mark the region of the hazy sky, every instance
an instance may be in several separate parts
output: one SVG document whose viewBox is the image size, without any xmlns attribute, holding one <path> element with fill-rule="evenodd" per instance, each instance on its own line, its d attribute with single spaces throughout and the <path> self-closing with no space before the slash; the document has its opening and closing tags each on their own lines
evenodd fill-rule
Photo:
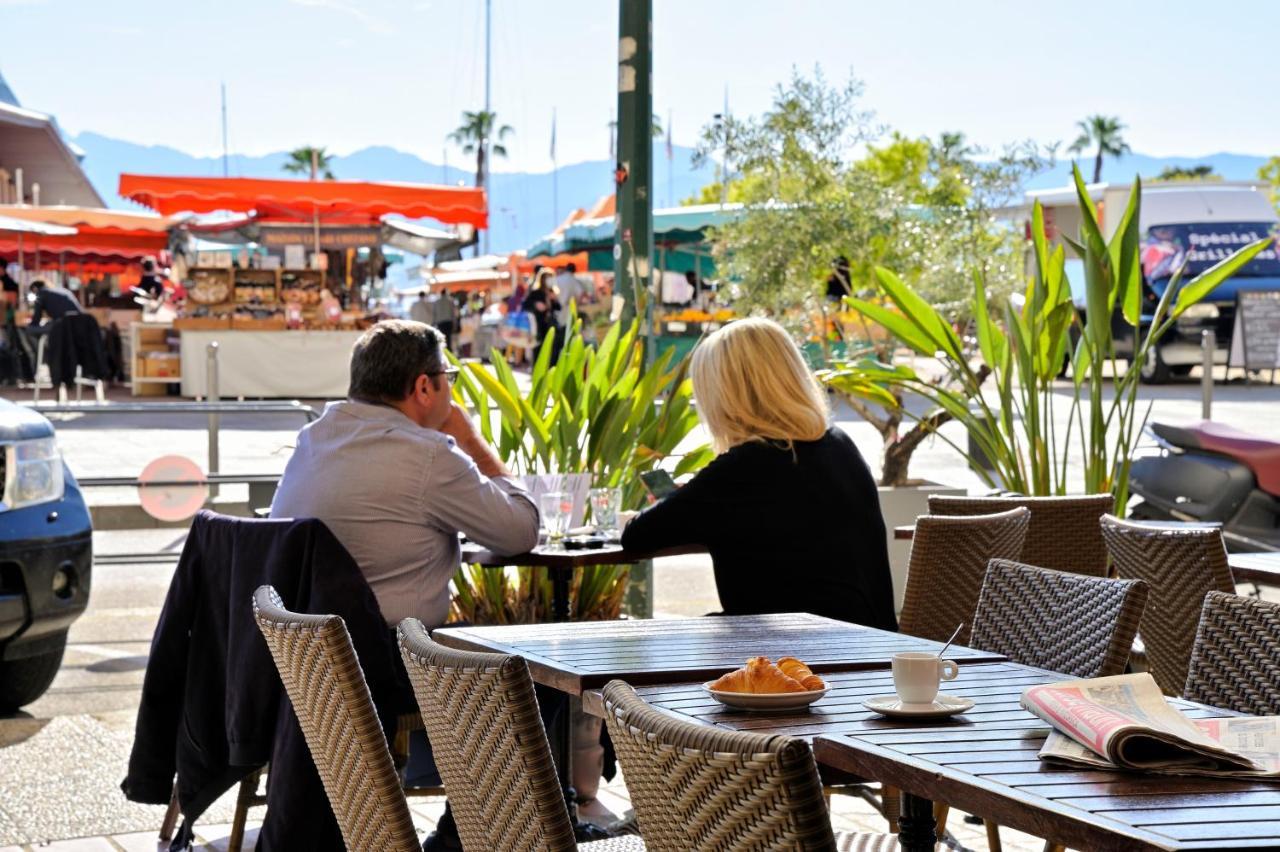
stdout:
<svg viewBox="0 0 1280 852">
<path fill-rule="evenodd" d="M 1036 3 L 1027 2 L 654 0 L 654 103 L 664 123 L 672 115 L 676 143 L 690 144 L 728 94 L 733 113 L 759 112 L 794 65 L 808 70 L 818 62 L 832 79 L 854 74 L 866 83 L 865 103 L 882 122 L 914 135 L 958 129 L 985 146 L 1023 138 L 1071 141 L 1075 120 L 1093 111 L 1119 115 L 1129 126 L 1126 136 L 1135 150 L 1148 154 L 1277 153 L 1280 143 L 1274 64 L 1280 4 L 1271 0 Z M 407 150 L 437 162 L 462 109 L 479 109 L 483 101 L 483 0 L 4 0 L 0 0 L 0 69 L 25 106 L 52 113 L 72 134 L 83 130 L 205 154 L 220 153 L 219 81 L 227 82 L 231 150 L 256 154 L 314 142 L 342 153 L 377 143 Z M 617 3 L 609 0 L 493 0 L 493 108 L 517 131 L 497 169 L 548 170 L 551 111 L 557 110 L 559 163 L 604 158 L 616 94 Z M 465 160 L 455 148 L 448 161 L 461 167 Z"/>
</svg>

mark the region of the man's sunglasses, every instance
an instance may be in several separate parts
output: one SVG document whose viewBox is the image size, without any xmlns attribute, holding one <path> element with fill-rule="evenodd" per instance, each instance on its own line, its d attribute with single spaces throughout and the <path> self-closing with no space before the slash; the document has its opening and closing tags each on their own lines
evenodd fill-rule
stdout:
<svg viewBox="0 0 1280 852">
<path fill-rule="evenodd" d="M 440 371 L 425 374 L 432 377 L 439 376 L 445 376 L 448 382 L 451 386 L 455 384 L 460 371 L 459 368 L 450 366 Z"/>
</svg>

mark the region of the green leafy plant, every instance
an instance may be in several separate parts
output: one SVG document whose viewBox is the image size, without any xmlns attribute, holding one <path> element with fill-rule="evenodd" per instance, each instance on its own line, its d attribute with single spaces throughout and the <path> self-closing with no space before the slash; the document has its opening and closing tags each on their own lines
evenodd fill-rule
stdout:
<svg viewBox="0 0 1280 852">
<path fill-rule="evenodd" d="M 670 351 L 647 367 L 637 324 L 611 326 L 596 347 L 583 341 L 581 319 L 575 315 L 558 361 L 551 363 L 552 343 L 543 344 L 530 374 L 528 393 L 522 392 L 514 372 L 496 349 L 492 354 L 492 366 L 471 362 L 464 364 L 454 391 L 457 401 L 477 412 L 480 432 L 516 474 L 590 473 L 593 486 L 621 488 L 623 509 L 638 509 L 644 502 L 644 490 L 638 475 L 672 456 L 697 423 L 686 359 L 675 362 Z M 456 573 L 453 617 L 479 623 L 535 622 L 550 614 L 551 588 L 545 570 L 525 567 L 500 570 L 468 566 Z M 579 620 L 617 618 L 626 590 L 629 566 L 601 566 L 576 572 L 572 594 L 572 616 Z M 673 472 L 678 476 L 702 468 L 714 455 L 705 444 L 683 454 Z"/>
<path fill-rule="evenodd" d="M 850 307 L 889 332 L 918 355 L 936 359 L 944 373 L 942 379 L 927 377 L 908 366 L 869 360 L 843 363 L 823 377 L 832 385 L 882 403 L 887 389 L 901 388 L 926 400 L 933 410 L 914 418 L 922 422 L 941 413 L 964 424 L 974 444 L 994 466 L 993 475 L 974 465 L 987 484 L 1030 495 L 1066 494 L 1070 470 L 1080 470 L 1086 493 L 1113 492 L 1121 509 L 1127 502 L 1132 449 L 1150 410 L 1140 411 L 1138 393 L 1141 370 L 1152 349 L 1180 316 L 1262 251 L 1271 240 L 1264 239 L 1243 248 L 1185 284 L 1176 272 L 1149 317 L 1144 319 L 1139 247 L 1141 181 L 1136 182 L 1112 240 L 1104 241 L 1098 215 L 1078 168 L 1074 175 L 1082 221 L 1078 240 L 1066 240 L 1085 265 L 1086 309 L 1083 318 L 1074 305 L 1065 271 L 1065 247 L 1048 245 L 1040 203 L 1033 210 L 1034 275 L 1029 276 L 1022 308 L 992 312 L 981 274 L 974 274 L 972 303 L 979 353 L 972 358 L 947 319 L 888 268 L 875 269 L 879 287 L 894 309 L 868 300 L 848 299 Z M 1070 354 L 1069 414 L 1065 434 L 1058 435 L 1054 407 L 1062 402 L 1056 381 Z M 1126 368 L 1120 370 L 1111 323 L 1117 311 L 1135 343 Z M 1109 399 L 1103 390 L 1109 375 L 1114 388 Z M 937 433 L 968 458 L 969 452 Z"/>
</svg>

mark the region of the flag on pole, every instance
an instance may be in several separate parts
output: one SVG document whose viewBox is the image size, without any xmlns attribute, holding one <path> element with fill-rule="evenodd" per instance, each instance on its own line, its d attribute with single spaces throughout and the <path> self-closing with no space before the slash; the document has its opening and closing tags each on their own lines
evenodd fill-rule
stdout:
<svg viewBox="0 0 1280 852">
<path fill-rule="evenodd" d="M 672 132 L 672 114 L 669 109 L 667 128 L 666 141 L 666 156 L 669 162 L 674 159 L 674 154 Z"/>
<path fill-rule="evenodd" d="M 556 111 L 553 107 L 553 115 L 551 124 L 550 157 L 554 163 L 556 159 Z"/>
</svg>

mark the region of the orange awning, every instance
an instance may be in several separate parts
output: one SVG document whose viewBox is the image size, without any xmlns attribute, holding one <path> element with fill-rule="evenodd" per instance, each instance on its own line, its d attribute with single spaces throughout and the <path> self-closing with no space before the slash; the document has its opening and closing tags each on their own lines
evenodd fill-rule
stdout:
<svg viewBox="0 0 1280 852">
<path fill-rule="evenodd" d="M 67 206 L 0 205 L 0 216 L 74 227 L 77 233 L 69 235 L 27 235 L 20 241 L 12 233 L 0 238 L 0 256 L 16 258 L 20 247 L 30 263 L 38 252 L 46 262 L 104 261 L 117 263 L 135 261 L 156 254 L 168 248 L 168 232 L 173 223 L 172 219 L 153 215 Z"/>
<path fill-rule="evenodd" d="M 487 200 L 483 189 L 390 182 L 378 182 L 244 178 L 190 177 L 120 174 L 119 194 L 163 214 L 183 212 L 206 213 L 222 210 L 245 213 L 255 211 L 259 217 L 286 218 L 309 221 L 317 212 L 325 222 L 332 217 L 350 221 L 355 217 L 368 217 L 372 222 L 387 214 L 395 213 L 411 218 L 431 218 L 446 224 L 469 224 L 477 228 L 487 228 Z"/>
</svg>

